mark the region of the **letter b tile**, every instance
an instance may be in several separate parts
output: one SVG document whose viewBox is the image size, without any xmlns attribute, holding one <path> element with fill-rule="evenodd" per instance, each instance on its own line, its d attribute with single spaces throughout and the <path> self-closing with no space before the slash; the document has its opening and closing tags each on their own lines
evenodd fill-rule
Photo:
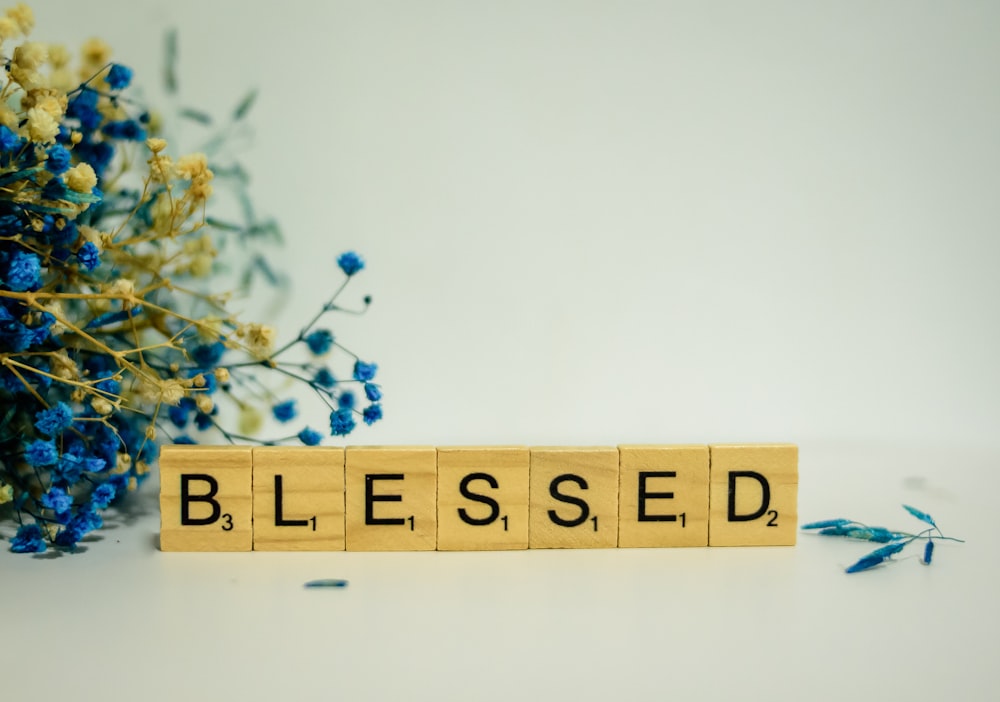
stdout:
<svg viewBox="0 0 1000 702">
<path fill-rule="evenodd" d="M 162 551 L 250 551 L 252 547 L 252 447 L 168 445 L 160 449 L 160 506 L 161 514 L 160 547 Z"/>
</svg>

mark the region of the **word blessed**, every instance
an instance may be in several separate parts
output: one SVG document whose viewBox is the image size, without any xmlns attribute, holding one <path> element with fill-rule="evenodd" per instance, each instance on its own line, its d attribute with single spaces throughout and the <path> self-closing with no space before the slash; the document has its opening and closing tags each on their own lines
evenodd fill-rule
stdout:
<svg viewBox="0 0 1000 702">
<path fill-rule="evenodd" d="M 502 550 L 520 549 L 774 545 L 794 545 L 797 519 L 798 453 L 794 445 L 633 445 L 614 447 L 240 447 L 164 446 L 160 458 L 161 550 L 168 551 L 329 550 L 333 551 Z"/>
</svg>

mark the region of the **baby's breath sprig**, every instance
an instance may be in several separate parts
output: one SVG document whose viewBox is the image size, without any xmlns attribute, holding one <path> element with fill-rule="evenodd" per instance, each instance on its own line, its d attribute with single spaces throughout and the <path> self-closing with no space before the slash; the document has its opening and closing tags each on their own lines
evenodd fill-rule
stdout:
<svg viewBox="0 0 1000 702">
<path fill-rule="evenodd" d="M 226 237 L 237 237 L 242 249 L 255 245 L 250 233 L 262 230 L 253 220 L 237 226 L 210 215 L 216 173 L 204 152 L 172 157 L 167 140 L 157 137 L 156 119 L 127 95 L 133 71 L 110 60 L 110 50 L 101 41 L 86 42 L 76 72 L 65 48 L 32 42 L 11 45 L 33 29 L 31 9 L 21 4 L 0 16 L 0 58 L 7 69 L 0 77 L 0 528 L 8 517 L 19 525 L 9 545 L 14 552 L 40 552 L 52 545 L 68 550 L 103 523 L 102 512 L 147 478 L 160 442 L 193 443 L 216 435 L 230 441 L 321 443 L 324 435 L 345 436 L 361 421 L 370 424 L 382 418 L 382 388 L 375 382 L 376 368 L 340 344 L 329 328 L 317 326 L 328 312 L 361 312 L 340 305 L 337 299 L 365 264 L 356 253 L 343 253 L 337 262 L 345 278 L 334 294 L 293 340 L 278 348 L 276 329 L 258 322 L 240 320 L 227 309 L 228 295 L 209 292 Z M 321 432 L 307 426 L 281 438 L 254 438 L 267 410 L 282 425 L 297 419 L 296 401 L 275 395 L 265 377 L 286 377 L 311 389 L 329 408 L 329 430 Z M 338 381 L 328 363 L 338 353 L 351 366 L 350 376 Z M 250 105 L 244 100 L 235 118 L 242 119 Z M 296 349 L 310 356 L 296 360 Z"/>
<path fill-rule="evenodd" d="M 910 514 L 930 527 L 917 533 L 912 533 L 889 530 L 883 527 L 873 527 L 853 520 L 840 518 L 812 522 L 802 526 L 802 530 L 811 531 L 820 536 L 832 536 L 887 544 L 864 556 L 846 569 L 846 573 L 855 573 L 871 569 L 891 560 L 907 546 L 915 541 L 924 540 L 925 544 L 921 562 L 926 565 L 930 565 L 935 546 L 934 540 L 943 540 L 964 543 L 961 539 L 945 536 L 930 515 L 904 503 L 903 508 Z"/>
</svg>

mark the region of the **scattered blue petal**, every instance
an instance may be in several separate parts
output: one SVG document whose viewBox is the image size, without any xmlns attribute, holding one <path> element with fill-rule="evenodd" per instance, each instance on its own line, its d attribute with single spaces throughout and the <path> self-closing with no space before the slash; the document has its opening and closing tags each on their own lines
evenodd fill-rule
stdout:
<svg viewBox="0 0 1000 702">
<path fill-rule="evenodd" d="M 304 585 L 305 588 L 343 588 L 347 586 L 348 582 L 347 580 L 333 579 L 320 579 L 306 582 Z"/>
<path fill-rule="evenodd" d="M 935 527 L 937 526 L 934 520 L 926 513 L 911 506 L 903 504 L 903 508 L 913 516 L 922 521 L 930 525 Z"/>
<path fill-rule="evenodd" d="M 847 526 L 855 523 L 851 520 L 845 519 L 828 519 L 830 520 L 825 520 L 813 522 L 801 526 L 802 529 L 818 529 Z"/>
<path fill-rule="evenodd" d="M 934 541 L 929 538 L 925 546 L 922 562 L 926 565 L 930 565 L 932 561 L 933 554 L 934 548 Z"/>
</svg>

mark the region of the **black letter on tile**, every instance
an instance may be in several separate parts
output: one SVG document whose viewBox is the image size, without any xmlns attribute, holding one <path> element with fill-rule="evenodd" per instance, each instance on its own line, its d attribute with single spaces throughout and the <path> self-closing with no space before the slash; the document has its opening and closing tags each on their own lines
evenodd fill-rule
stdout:
<svg viewBox="0 0 1000 702">
<path fill-rule="evenodd" d="M 287 520 L 283 518 L 283 476 L 279 475 L 275 475 L 274 479 L 275 505 L 275 526 L 308 526 L 310 521 L 305 519 L 297 520 Z"/>
<path fill-rule="evenodd" d="M 558 476 L 551 481 L 549 490 L 551 497 L 565 503 L 577 505 L 580 509 L 580 516 L 574 519 L 563 519 L 553 510 L 548 510 L 549 517 L 553 523 L 566 527 L 576 527 L 586 522 L 589 516 L 589 506 L 587 502 L 580 498 L 563 494 L 558 491 L 558 487 L 564 482 L 573 482 L 585 491 L 589 488 L 585 479 L 575 474 L 564 474 Z"/>
<path fill-rule="evenodd" d="M 650 478 L 676 478 L 676 471 L 640 471 L 638 477 L 639 481 L 638 492 L 638 522 L 677 522 L 677 516 L 673 514 L 663 515 L 651 515 L 646 513 L 646 499 L 674 499 L 674 492 L 646 492 L 646 481 Z"/>
<path fill-rule="evenodd" d="M 404 480 L 404 474 L 366 474 L 365 525 L 404 525 L 406 521 L 404 518 L 375 518 L 373 512 L 374 502 L 402 502 L 402 495 L 374 495 L 374 480 Z"/>
<path fill-rule="evenodd" d="M 496 521 L 500 513 L 500 507 L 497 501 L 493 498 L 475 493 L 469 491 L 469 483 L 475 480 L 485 480 L 491 488 L 498 489 L 499 485 L 495 477 L 487 473 L 477 472 L 465 476 L 462 480 L 459 487 L 461 495 L 467 499 L 490 506 L 490 514 L 484 518 L 475 518 L 470 516 L 464 508 L 458 508 L 458 514 L 462 521 L 470 525 L 479 526 L 488 525 Z"/>
<path fill-rule="evenodd" d="M 763 475 L 754 471 L 730 471 L 728 486 L 728 522 L 751 521 L 760 518 L 768 510 L 770 498 L 770 490 L 769 483 Z M 750 514 L 736 515 L 736 484 L 737 478 L 750 478 L 755 480 L 761 485 L 761 505 L 757 511 Z"/>
<path fill-rule="evenodd" d="M 218 482 L 213 476 L 206 474 L 184 474 L 180 475 L 181 483 L 180 490 L 181 526 L 196 526 L 212 524 L 221 517 L 221 506 L 214 498 L 218 491 Z M 211 516 L 204 518 L 197 518 L 191 517 L 189 507 L 191 502 L 206 502 L 211 504 L 212 508 Z M 209 488 L 207 493 L 202 495 L 190 495 L 189 486 L 192 481 L 202 481 L 208 484 Z"/>
</svg>

